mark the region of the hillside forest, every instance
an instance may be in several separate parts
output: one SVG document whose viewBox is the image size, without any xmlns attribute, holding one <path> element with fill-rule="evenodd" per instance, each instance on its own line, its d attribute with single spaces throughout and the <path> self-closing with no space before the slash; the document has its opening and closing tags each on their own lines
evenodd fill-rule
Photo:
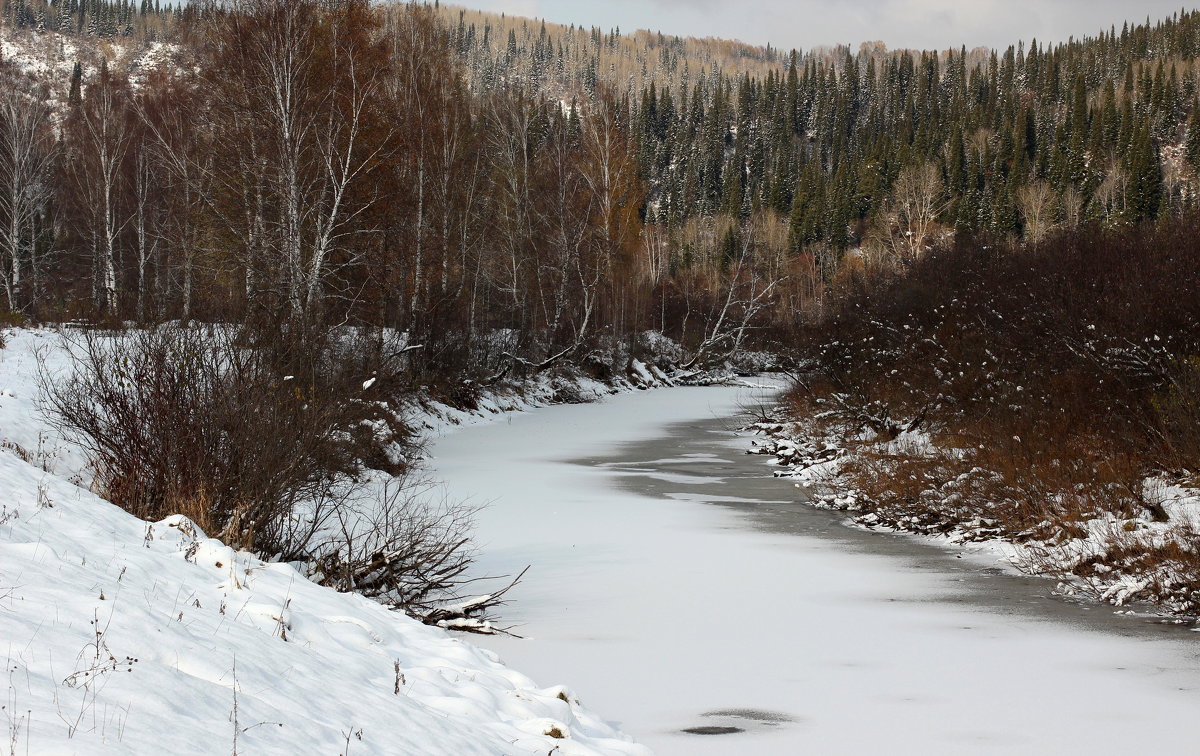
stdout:
<svg viewBox="0 0 1200 756">
<path fill-rule="evenodd" d="M 1200 467 L 1200 322 L 1197 206 L 1200 200 L 1200 12 L 1114 27 L 1049 46 L 1030 39 L 1002 50 L 891 51 L 882 43 L 788 51 L 654 33 L 569 27 L 433 4 L 369 4 L 360 0 L 246 0 L 239 3 L 5 0 L 0 95 L 0 300 L 12 322 L 237 324 L 254 333 L 312 334 L 348 325 L 370 335 L 377 393 L 429 392 L 463 405 L 497 382 L 571 368 L 601 379 L 626 371 L 633 357 L 690 372 L 762 349 L 797 378 L 790 400 L 796 413 L 890 439 L 916 431 L 933 433 L 952 458 L 907 457 L 902 476 L 863 464 L 857 483 L 895 524 L 921 509 L 920 527 L 937 530 L 984 518 L 1012 538 L 1054 539 L 1097 514 L 1153 511 L 1140 486 L 1150 472 L 1188 477 Z M 1200 568 L 1196 552 L 1171 541 L 1154 553 L 1175 565 L 1171 585 L 1151 586 L 1189 611 Z M 944 505 L 945 485 L 985 470 L 964 504 Z"/>
</svg>

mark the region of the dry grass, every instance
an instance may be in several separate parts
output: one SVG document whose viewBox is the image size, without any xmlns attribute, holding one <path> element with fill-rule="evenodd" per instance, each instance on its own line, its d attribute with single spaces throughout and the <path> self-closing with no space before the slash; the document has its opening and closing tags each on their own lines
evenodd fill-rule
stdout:
<svg viewBox="0 0 1200 756">
<path fill-rule="evenodd" d="M 947 532 L 966 528 L 1019 541 L 1064 539 L 1079 535 L 1081 523 L 1104 514 L 1130 518 L 1147 512 L 1138 490 L 1140 477 L 1127 458 L 1100 459 L 1066 450 L 1054 458 L 1032 457 L 1021 448 L 986 446 L 982 448 L 941 447 L 931 450 L 863 448 L 843 465 L 843 475 L 865 495 L 864 507 L 886 522 L 928 532 Z"/>
</svg>

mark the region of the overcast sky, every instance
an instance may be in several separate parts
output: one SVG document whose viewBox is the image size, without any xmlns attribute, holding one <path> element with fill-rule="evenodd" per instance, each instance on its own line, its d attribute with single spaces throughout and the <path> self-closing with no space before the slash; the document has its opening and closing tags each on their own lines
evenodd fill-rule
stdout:
<svg viewBox="0 0 1200 756">
<path fill-rule="evenodd" d="M 1093 35 L 1114 25 L 1119 30 L 1123 22 L 1163 18 L 1185 6 L 1182 0 L 854 0 L 847 2 L 836 0 L 450 0 L 456 4 L 487 10 L 541 18 L 559 23 L 631 30 L 643 28 L 681 36 L 716 36 L 789 49 L 848 43 L 855 47 L 862 41 L 883 40 L 890 48 L 905 47 L 925 49 L 984 46 L 1002 48 L 1021 40 L 1064 41 L 1071 36 Z"/>
</svg>

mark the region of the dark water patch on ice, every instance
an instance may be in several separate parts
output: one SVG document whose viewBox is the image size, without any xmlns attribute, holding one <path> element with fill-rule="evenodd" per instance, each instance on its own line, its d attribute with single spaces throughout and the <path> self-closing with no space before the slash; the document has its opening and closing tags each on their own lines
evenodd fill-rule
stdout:
<svg viewBox="0 0 1200 756">
<path fill-rule="evenodd" d="M 732 726 L 698 726 L 684 729 L 681 731 L 688 734 L 701 735 L 722 735 L 735 734 L 745 732 L 743 729 Z"/>
<path fill-rule="evenodd" d="M 797 721 L 794 717 L 784 713 L 750 708 L 730 708 L 706 712 L 700 716 L 707 720 L 713 720 L 711 724 L 701 725 L 685 728 L 680 732 L 696 735 L 724 735 L 744 733 L 754 730 L 758 731 Z"/>
</svg>

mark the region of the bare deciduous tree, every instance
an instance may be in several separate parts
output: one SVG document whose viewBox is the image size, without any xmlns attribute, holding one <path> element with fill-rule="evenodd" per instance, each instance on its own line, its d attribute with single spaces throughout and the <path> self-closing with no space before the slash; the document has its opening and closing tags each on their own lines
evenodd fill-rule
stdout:
<svg viewBox="0 0 1200 756">
<path fill-rule="evenodd" d="M 1125 212 L 1129 182 L 1129 177 L 1125 170 L 1117 161 L 1113 161 L 1105 178 L 1095 192 L 1093 199 L 1099 214 L 1107 224 L 1111 225 L 1119 222 Z"/>
<path fill-rule="evenodd" d="M 893 190 L 893 204 L 899 234 L 893 234 L 891 242 L 893 249 L 902 262 L 910 264 L 916 260 L 925 252 L 940 214 L 945 206 L 942 177 L 938 167 L 934 162 L 905 167 L 897 177 Z"/>
<path fill-rule="evenodd" d="M 0 201 L 0 253 L 3 257 L 0 279 L 4 287 L 8 309 L 15 311 L 28 304 L 23 289 L 26 275 L 37 270 L 34 222 L 38 213 L 44 209 L 53 192 L 50 183 L 50 174 L 56 154 L 56 144 L 51 127 L 50 109 L 43 92 L 25 92 L 7 71 L 0 75 Z"/>
<path fill-rule="evenodd" d="M 728 261 L 728 272 L 721 277 L 715 311 L 711 316 L 701 341 L 688 360 L 680 366 L 685 370 L 701 365 L 717 356 L 733 355 L 741 349 L 748 333 L 758 325 L 760 315 L 770 307 L 775 290 L 786 280 L 785 276 L 772 276 L 755 260 L 754 236 L 745 231 L 740 237 L 735 260 Z"/>
<path fill-rule="evenodd" d="M 1016 198 L 1024 223 L 1025 239 L 1032 244 L 1037 244 L 1044 240 L 1055 224 L 1055 205 L 1053 191 L 1048 182 L 1041 180 L 1024 185 L 1018 190 Z"/>
<path fill-rule="evenodd" d="M 94 258 L 94 292 L 98 309 L 110 317 L 118 315 L 121 296 L 119 270 L 120 237 L 130 222 L 131 216 L 127 204 L 126 160 L 134 143 L 127 86 L 113 74 L 105 63 L 95 78 L 87 87 L 84 99 L 73 120 L 73 148 L 68 162 L 70 175 L 77 190 L 86 228 L 81 230 L 90 243 Z"/>
</svg>

